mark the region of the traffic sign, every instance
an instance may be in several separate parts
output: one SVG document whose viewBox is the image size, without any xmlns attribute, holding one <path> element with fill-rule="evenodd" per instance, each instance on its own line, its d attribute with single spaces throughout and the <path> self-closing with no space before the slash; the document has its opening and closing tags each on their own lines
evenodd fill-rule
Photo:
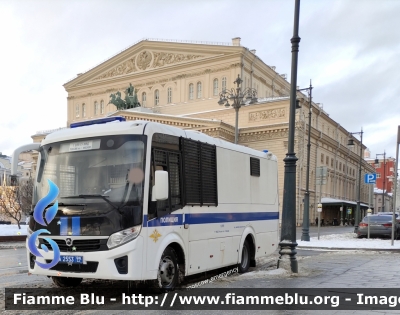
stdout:
<svg viewBox="0 0 400 315">
<path fill-rule="evenodd" d="M 364 183 L 367 184 L 375 184 L 376 182 L 377 174 L 375 173 L 371 174 L 365 174 L 364 179 Z"/>
</svg>

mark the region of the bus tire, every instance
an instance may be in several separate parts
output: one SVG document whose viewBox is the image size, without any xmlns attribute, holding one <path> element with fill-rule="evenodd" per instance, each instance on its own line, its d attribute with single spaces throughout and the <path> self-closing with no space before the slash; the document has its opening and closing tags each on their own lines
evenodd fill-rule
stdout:
<svg viewBox="0 0 400 315">
<path fill-rule="evenodd" d="M 173 248 L 167 247 L 164 251 L 161 257 L 158 269 L 156 283 L 155 282 L 156 289 L 160 290 L 161 292 L 165 292 L 172 291 L 178 286 L 179 280 L 179 270 L 178 259 L 176 253 Z"/>
<path fill-rule="evenodd" d="M 250 266 L 250 259 L 251 261 L 250 252 L 250 246 L 247 240 L 243 244 L 241 261 L 238 265 L 238 269 L 239 273 L 243 273 L 247 272 Z"/>
<path fill-rule="evenodd" d="M 77 278 L 61 277 L 57 277 L 53 276 L 52 279 L 54 284 L 58 286 L 59 287 L 74 287 L 79 286 L 83 279 L 81 278 Z"/>
</svg>

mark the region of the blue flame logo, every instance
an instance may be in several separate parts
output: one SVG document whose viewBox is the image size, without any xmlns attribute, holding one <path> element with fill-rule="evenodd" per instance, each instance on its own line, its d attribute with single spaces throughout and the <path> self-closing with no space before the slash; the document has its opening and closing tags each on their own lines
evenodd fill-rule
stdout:
<svg viewBox="0 0 400 315">
<path fill-rule="evenodd" d="M 36 205 L 34 209 L 33 216 L 36 222 L 43 226 L 47 226 L 54 218 L 58 210 L 58 201 L 56 200 L 52 206 L 48 208 L 46 212 L 44 217 L 43 216 L 45 208 L 54 200 L 58 197 L 59 189 L 52 181 L 48 179 L 49 191 L 47 195 L 40 200 Z M 47 264 L 41 263 L 35 260 L 36 264 L 40 267 L 44 269 L 49 269 L 55 266 L 59 262 L 60 258 L 60 250 L 56 242 L 49 238 L 44 238 L 50 245 L 53 249 L 54 257 L 52 261 Z M 44 229 L 40 229 L 31 235 L 28 240 L 28 247 L 30 252 L 37 257 L 43 257 L 38 250 L 35 245 L 36 240 L 41 233 L 51 234 L 48 230 Z M 49 250 L 45 244 L 41 244 L 41 249 L 47 253 Z M 46 222 L 45 222 L 44 218 L 45 216 Z"/>
</svg>

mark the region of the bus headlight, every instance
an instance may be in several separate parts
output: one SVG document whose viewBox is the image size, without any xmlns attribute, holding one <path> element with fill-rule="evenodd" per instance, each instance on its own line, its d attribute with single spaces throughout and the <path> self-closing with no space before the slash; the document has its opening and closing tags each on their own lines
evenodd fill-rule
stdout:
<svg viewBox="0 0 400 315">
<path fill-rule="evenodd" d="M 136 238 L 139 234 L 141 230 L 141 225 L 138 225 L 131 228 L 126 229 L 113 234 L 110 236 L 107 242 L 107 245 L 110 249 L 128 242 Z"/>
</svg>

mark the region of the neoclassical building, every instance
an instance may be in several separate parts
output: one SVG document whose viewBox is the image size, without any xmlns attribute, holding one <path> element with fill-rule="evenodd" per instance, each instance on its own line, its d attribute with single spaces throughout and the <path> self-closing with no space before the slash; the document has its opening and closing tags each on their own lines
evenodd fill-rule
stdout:
<svg viewBox="0 0 400 315">
<path fill-rule="evenodd" d="M 282 193 L 284 178 L 284 165 L 283 160 L 287 152 L 290 83 L 286 79 L 286 75 L 277 73 L 274 67 L 267 64 L 258 57 L 255 51 L 242 46 L 239 38 L 234 38 L 231 43 L 224 44 L 218 43 L 164 41 L 156 40 L 141 40 L 115 56 L 70 80 L 64 86 L 68 94 L 67 103 L 67 128 L 71 123 L 108 116 L 123 116 L 128 120 L 143 120 L 154 121 L 186 129 L 194 129 L 215 137 L 233 142 L 235 131 L 235 109 L 218 105 L 220 91 L 235 88 L 234 82 L 238 76 L 242 79 L 242 89 L 249 87 L 258 90 L 258 102 L 242 106 L 239 112 L 239 144 L 259 150 L 268 150 L 277 156 L 279 163 L 280 204 L 282 205 Z M 350 133 L 325 112 L 320 104 L 312 103 L 312 124 L 308 126 L 309 101 L 306 95 L 298 92 L 301 108 L 296 111 L 296 136 L 295 140 L 297 161 L 297 204 L 296 211 L 297 225 L 302 223 L 307 161 L 306 157 L 308 128 L 311 128 L 310 195 L 310 220 L 314 223 L 317 205 L 321 199 L 324 206 L 322 216 L 327 221 L 332 222 L 333 218 L 345 217 L 348 209 L 355 209 L 360 143 L 356 138 L 356 147 L 351 150 L 346 146 Z M 122 99 L 129 84 L 133 85 L 141 106 L 133 109 L 117 110 L 113 104 L 109 104 L 110 95 L 120 91 Z M 320 166 L 326 166 L 328 170 L 326 184 L 321 186 L 321 194 L 316 182 L 316 169 Z M 367 209 L 368 187 L 362 183 L 361 192 L 362 209 Z M 373 171 L 372 167 L 363 160 L 362 167 L 362 174 Z M 49 131 L 38 133 L 31 138 L 39 142 Z"/>
</svg>

